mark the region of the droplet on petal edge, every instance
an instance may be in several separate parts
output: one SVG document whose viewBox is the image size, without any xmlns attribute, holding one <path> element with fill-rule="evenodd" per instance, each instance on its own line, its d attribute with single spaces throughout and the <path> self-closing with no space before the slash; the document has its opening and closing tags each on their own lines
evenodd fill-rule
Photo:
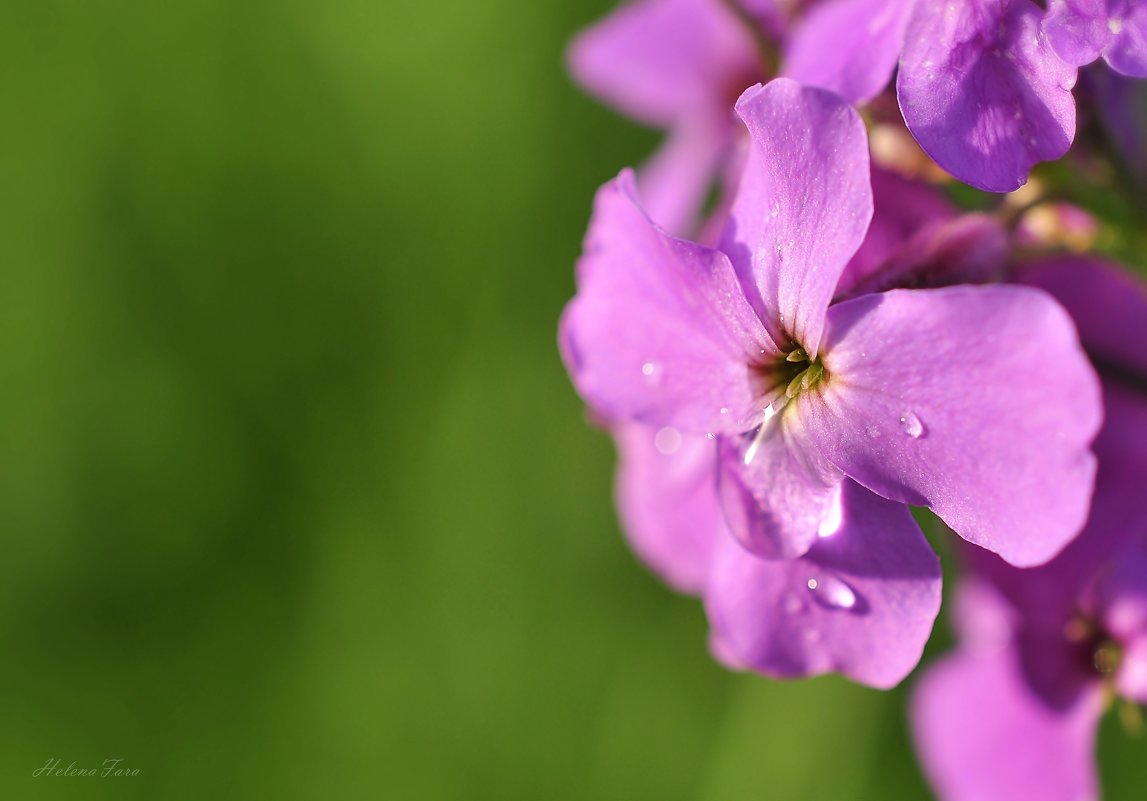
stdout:
<svg viewBox="0 0 1147 801">
<path fill-rule="evenodd" d="M 856 605 L 857 599 L 854 591 L 843 581 L 831 576 L 820 579 L 808 579 L 807 588 L 812 592 L 815 599 L 824 606 L 834 609 L 848 610 Z"/>
<path fill-rule="evenodd" d="M 904 411 L 899 418 L 900 425 L 902 429 L 907 435 L 913 439 L 918 439 L 926 432 L 923 424 L 919 417 L 910 411 Z"/>
</svg>

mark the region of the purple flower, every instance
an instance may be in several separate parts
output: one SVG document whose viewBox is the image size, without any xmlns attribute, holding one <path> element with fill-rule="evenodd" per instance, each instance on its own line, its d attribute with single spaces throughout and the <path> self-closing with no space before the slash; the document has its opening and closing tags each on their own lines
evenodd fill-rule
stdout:
<svg viewBox="0 0 1147 801">
<path fill-rule="evenodd" d="M 1067 801 L 1098 796 L 1093 753 L 1097 726 L 1110 692 L 1138 702 L 1147 701 L 1147 502 L 1142 493 L 1142 477 L 1147 474 L 1147 361 L 1139 344 L 1147 337 L 1147 292 L 1113 267 L 1098 261 L 1072 257 L 1046 261 L 1025 270 L 1021 280 L 1044 288 L 1063 301 L 1077 321 L 1085 347 L 1094 355 L 1103 379 L 1107 419 L 1095 444 L 1100 466 L 1095 498 L 1085 530 L 1054 561 L 1034 569 L 1018 570 L 983 552 L 969 553 L 973 578 L 962 588 L 958 615 L 963 641 L 959 651 L 930 668 L 915 691 L 912 719 L 924 770 L 945 801 L 1002 801 L 1024 797 Z"/>
<path fill-rule="evenodd" d="M 708 248 L 665 235 L 641 212 L 629 173 L 601 189 L 578 272 L 578 293 L 563 315 L 561 338 L 566 364 L 581 395 L 608 418 L 718 438 L 720 492 L 726 520 L 739 543 L 760 556 L 794 558 L 809 552 L 840 502 L 846 477 L 888 500 L 929 506 L 962 536 L 1022 566 L 1046 562 L 1076 534 L 1086 517 L 1095 465 L 1088 448 L 1101 419 L 1098 388 L 1067 314 L 1043 291 L 1007 286 L 888 291 L 830 305 L 842 272 L 864 237 L 873 210 L 864 127 L 855 113 L 838 96 L 782 79 L 747 91 L 736 105 L 753 141 L 721 249 Z"/>
<path fill-rule="evenodd" d="M 1119 70 L 1133 75 L 1147 63 L 1146 9 L 1140 4 L 1100 0 L 1060 0 L 1047 14 L 1032 0 L 829 0 L 807 13 L 792 33 L 787 45 L 783 73 L 807 83 L 835 90 L 856 103 L 870 99 L 886 85 L 898 63 L 897 92 L 905 123 L 925 151 L 942 167 L 962 181 L 991 192 L 1007 192 L 1022 186 L 1036 162 L 1058 159 L 1069 150 L 1075 133 L 1076 115 L 1072 94 L 1078 67 L 1102 54 Z"/>
<path fill-rule="evenodd" d="M 1101 56 L 1113 70 L 1124 75 L 1136 77 L 1147 77 L 1147 6 L 1137 0 L 1050 0 L 1047 15 L 1043 23 L 1051 48 L 1068 64 L 1078 67 L 1091 63 Z"/>
<path fill-rule="evenodd" d="M 761 78 L 763 69 L 750 27 L 722 0 L 637 0 L 623 5 L 579 35 L 569 50 L 569 67 L 576 80 L 592 94 L 638 122 L 670 131 L 667 141 L 641 170 L 639 182 L 651 216 L 666 229 L 677 233 L 691 229 L 709 186 L 733 151 L 736 122 L 731 112 L 733 100 L 747 87 Z"/>
</svg>

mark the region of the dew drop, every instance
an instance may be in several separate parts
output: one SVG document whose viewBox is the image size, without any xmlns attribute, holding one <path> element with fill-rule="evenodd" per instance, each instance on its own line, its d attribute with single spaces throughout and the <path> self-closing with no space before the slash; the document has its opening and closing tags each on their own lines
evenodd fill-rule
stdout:
<svg viewBox="0 0 1147 801">
<path fill-rule="evenodd" d="M 784 611 L 789 614 L 796 614 L 804 610 L 805 604 L 801 598 L 795 594 L 791 593 L 787 593 L 782 600 L 782 606 Z"/>
<path fill-rule="evenodd" d="M 645 362 L 642 366 L 641 370 L 644 376 L 649 377 L 653 375 L 657 367 L 651 362 Z"/>
<path fill-rule="evenodd" d="M 924 435 L 925 429 L 923 424 L 919 417 L 910 411 L 904 411 L 899 418 L 900 425 L 905 434 L 914 439 L 918 439 Z"/>
<path fill-rule="evenodd" d="M 726 407 L 721 407 L 719 411 L 721 415 L 725 415 L 728 414 L 729 409 Z"/>
<path fill-rule="evenodd" d="M 820 579 L 809 579 L 807 585 L 816 600 L 824 606 L 829 608 L 846 610 L 851 609 L 856 605 L 857 599 L 855 592 L 843 581 L 832 576 L 828 576 Z"/>
<path fill-rule="evenodd" d="M 666 426 L 658 430 L 655 436 L 654 441 L 655 446 L 659 453 L 666 456 L 670 456 L 677 453 L 680 449 L 682 444 L 682 436 L 676 428 L 670 426 Z"/>
</svg>

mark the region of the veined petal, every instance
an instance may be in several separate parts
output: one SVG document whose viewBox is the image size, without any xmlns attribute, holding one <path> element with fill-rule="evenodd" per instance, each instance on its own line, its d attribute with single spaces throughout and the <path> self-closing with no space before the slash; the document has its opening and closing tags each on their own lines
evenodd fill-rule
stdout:
<svg viewBox="0 0 1147 801">
<path fill-rule="evenodd" d="M 796 455 L 785 430 L 779 430 L 756 441 L 751 436 L 739 438 L 722 438 L 719 454 L 719 483 L 721 502 L 729 529 L 744 548 L 761 557 L 771 559 L 791 559 L 804 555 L 817 540 L 820 532 L 839 523 L 842 473 L 826 480 L 807 468 Z"/>
<path fill-rule="evenodd" d="M 1025 684 L 1013 649 L 977 651 L 963 650 L 932 665 L 916 683 L 911 706 L 911 722 L 916 748 L 926 775 L 942 801 L 1015 801 L 1020 798 L 1047 801 L 1078 801 L 1099 798 L 1094 755 L 1096 731 L 1102 711 L 1102 694 L 1097 683 L 1078 695 L 1075 705 L 1060 711 L 1044 704 Z"/>
<path fill-rule="evenodd" d="M 731 539 L 719 544 L 713 573 L 705 591 L 706 608 L 725 661 L 775 677 L 808 676 L 837 671 L 858 682 L 881 688 L 895 686 L 917 664 L 939 609 L 941 577 L 939 563 L 905 506 L 883 500 L 847 480 L 843 486 L 841 527 L 833 534 L 820 539 L 803 558 L 785 561 L 759 560 Z"/>
<path fill-rule="evenodd" d="M 578 269 L 578 292 L 564 312 L 560 327 L 561 352 L 574 384 L 590 405 L 610 419 L 676 427 L 682 434 L 735 433 L 758 411 L 754 407 L 761 388 L 755 386 L 754 361 L 774 358 L 778 352 L 744 296 L 729 260 L 720 252 L 671 237 L 652 224 L 638 206 L 630 170 L 600 189 Z"/>
<path fill-rule="evenodd" d="M 798 409 L 822 453 L 851 477 L 878 494 L 902 502 L 929 506 L 961 536 L 1021 567 L 1047 562 L 1079 532 L 1087 517 L 1096 463 L 1089 449 L 1103 417 L 1099 386 L 1066 313 L 1049 295 L 1023 286 L 959 287 L 932 290 L 898 290 L 859 297 L 830 308 L 824 350 L 826 378 L 817 390 L 800 397 Z"/>
<path fill-rule="evenodd" d="M 751 141 L 749 156 L 721 247 L 729 256 L 746 286 L 754 286 L 759 296 L 750 298 L 774 339 L 782 348 L 792 339 L 814 357 L 817 353 L 826 310 L 842 271 L 862 241 L 873 212 L 866 132 L 856 112 L 835 94 L 822 89 L 804 87 L 789 79 L 779 79 L 748 89 L 738 101 L 737 110 L 749 130 Z"/>
<path fill-rule="evenodd" d="M 672 427 L 654 428 L 633 423 L 616 427 L 614 434 L 620 458 L 616 478 L 617 505 L 626 537 L 634 550 L 649 567 L 675 589 L 688 594 L 699 594 L 709 572 L 717 537 L 728 537 L 716 490 L 716 443 L 703 437 L 684 436 Z"/>
<path fill-rule="evenodd" d="M 1040 28 L 1042 11 L 1030 0 L 984 0 L 956 3 L 943 0 L 920 0 L 909 24 L 898 77 L 898 94 L 906 125 L 925 151 L 942 167 L 967 184 L 992 192 L 1008 192 L 1024 184 L 1034 163 L 1057 159 L 1069 150 L 1075 131 L 1075 105 L 1071 93 L 1077 71 L 1054 54 Z"/>
<path fill-rule="evenodd" d="M 574 40 L 568 55 L 569 68 L 577 81 L 589 92 L 629 116 L 655 126 L 666 127 L 699 110 L 722 105 L 717 98 L 727 98 L 751 83 L 758 68 L 755 45 L 750 31 L 721 0 L 639 0 L 623 4 L 606 17 L 585 30 Z"/>
<path fill-rule="evenodd" d="M 829 0 L 812 8 L 797 25 L 786 47 L 783 74 L 807 85 L 823 87 L 835 92 L 851 103 L 864 103 L 876 96 L 888 83 L 898 60 L 903 43 L 905 28 L 915 0 Z"/>
</svg>

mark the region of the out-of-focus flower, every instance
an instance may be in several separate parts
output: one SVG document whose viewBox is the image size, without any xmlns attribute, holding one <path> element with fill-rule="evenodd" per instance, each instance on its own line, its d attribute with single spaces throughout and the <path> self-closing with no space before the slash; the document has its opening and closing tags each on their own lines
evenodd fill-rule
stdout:
<svg viewBox="0 0 1147 801">
<path fill-rule="evenodd" d="M 865 235 L 872 207 L 864 129 L 854 111 L 835 95 L 782 79 L 747 91 L 737 105 L 752 140 L 746 171 L 719 251 L 672 238 L 655 228 L 640 210 L 628 173 L 601 190 L 578 273 L 579 292 L 562 317 L 563 352 L 574 383 L 589 403 L 607 417 L 719 438 L 721 491 L 726 520 L 741 544 L 762 556 L 790 558 L 806 554 L 839 501 L 845 476 L 890 500 L 929 506 L 962 536 L 1024 566 L 1050 559 L 1080 529 L 1086 516 L 1095 463 L 1087 448 L 1099 425 L 1098 389 L 1066 313 L 1041 291 L 1012 286 L 889 291 L 829 305 L 842 272 Z"/>
<path fill-rule="evenodd" d="M 1023 797 L 1068 801 L 1098 796 L 1094 756 L 1095 731 L 1107 701 L 1114 694 L 1139 703 L 1147 702 L 1147 503 L 1142 488 L 1147 469 L 1147 364 L 1140 345 L 1147 337 L 1147 294 L 1127 275 L 1108 264 L 1078 257 L 1064 257 L 1031 265 L 1020 273 L 1020 280 L 1045 289 L 1060 299 L 1076 319 L 1083 343 L 1094 358 L 1103 380 L 1106 420 L 1094 447 L 1100 461 L 1096 493 L 1087 527 L 1056 559 L 1041 567 L 1020 571 L 985 552 L 969 552 L 971 577 L 961 589 L 958 620 L 963 640 L 959 650 L 930 668 L 915 691 L 913 710 L 915 737 L 926 772 L 944 801 L 1007 801 Z"/>
<path fill-rule="evenodd" d="M 1147 77 L 1147 6 L 1137 0 L 1050 0 L 1047 15 L 1043 24 L 1051 46 L 1059 57 L 1069 64 L 1078 67 L 1091 63 L 1101 56 L 1113 70 L 1124 75 L 1136 77 Z"/>
<path fill-rule="evenodd" d="M 582 87 L 622 113 L 642 123 L 668 131 L 668 139 L 640 171 L 638 181 L 652 219 L 667 230 L 679 234 L 692 231 L 698 222 L 697 215 L 712 183 L 734 151 L 736 123 L 732 103 L 744 89 L 766 76 L 752 28 L 726 0 L 635 0 L 617 7 L 610 15 L 582 32 L 574 41 L 568 55 L 570 71 Z M 759 19 L 772 19 L 768 4 L 755 9 Z M 777 34 L 762 27 L 761 36 Z"/>
</svg>

